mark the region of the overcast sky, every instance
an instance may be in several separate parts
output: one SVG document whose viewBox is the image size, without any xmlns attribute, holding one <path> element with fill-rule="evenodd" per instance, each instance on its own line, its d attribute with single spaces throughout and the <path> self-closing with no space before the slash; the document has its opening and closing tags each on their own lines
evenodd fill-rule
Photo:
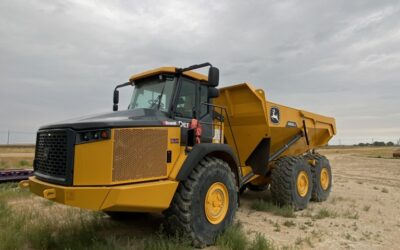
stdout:
<svg viewBox="0 0 400 250">
<path fill-rule="evenodd" d="M 399 140 L 400 134 L 400 1 L 369 0 L 299 1 L 114 1 L 0 0 L 0 144 L 5 142 L 6 130 L 29 132 L 33 134 L 12 134 L 11 141 L 33 140 L 35 131 L 43 124 L 98 112 L 112 111 L 112 91 L 115 85 L 127 81 L 130 75 L 148 69 L 167 65 L 185 66 L 208 61 L 220 68 L 222 86 L 246 81 L 265 90 L 268 100 L 336 118 L 338 134 L 331 142 L 351 143 L 375 140 Z"/>
</svg>

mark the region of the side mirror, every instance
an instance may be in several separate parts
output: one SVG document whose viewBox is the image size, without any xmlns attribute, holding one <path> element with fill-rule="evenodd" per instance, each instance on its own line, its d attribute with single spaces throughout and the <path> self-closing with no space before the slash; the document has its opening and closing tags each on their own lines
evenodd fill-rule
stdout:
<svg viewBox="0 0 400 250">
<path fill-rule="evenodd" d="M 118 111 L 119 96 L 119 92 L 116 88 L 114 91 L 113 100 L 113 111 Z"/>
<path fill-rule="evenodd" d="M 131 82 L 127 82 L 122 84 L 117 85 L 114 90 L 113 99 L 113 111 L 118 111 L 119 95 L 119 91 L 116 89 L 127 86 L 131 86 L 135 83 L 133 81 L 129 81 Z"/>
<path fill-rule="evenodd" d="M 215 67 L 210 67 L 209 70 L 208 76 L 208 80 L 209 86 L 214 87 L 218 86 L 219 82 L 219 69 Z"/>
<path fill-rule="evenodd" d="M 208 97 L 211 98 L 215 98 L 219 96 L 219 90 L 217 88 L 213 87 L 209 87 L 208 90 Z"/>
</svg>

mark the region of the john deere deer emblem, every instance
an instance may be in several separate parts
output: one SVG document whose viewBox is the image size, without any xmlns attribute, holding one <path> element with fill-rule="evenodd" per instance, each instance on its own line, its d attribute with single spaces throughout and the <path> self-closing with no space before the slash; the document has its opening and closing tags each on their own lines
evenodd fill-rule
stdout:
<svg viewBox="0 0 400 250">
<path fill-rule="evenodd" d="M 275 107 L 272 107 L 270 110 L 270 118 L 272 123 L 277 124 L 279 123 L 280 119 L 280 113 L 279 108 Z"/>
</svg>

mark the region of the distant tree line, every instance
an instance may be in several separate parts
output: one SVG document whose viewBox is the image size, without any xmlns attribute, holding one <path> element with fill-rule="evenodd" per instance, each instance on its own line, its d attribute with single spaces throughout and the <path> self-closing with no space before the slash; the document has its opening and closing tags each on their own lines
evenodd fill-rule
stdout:
<svg viewBox="0 0 400 250">
<path fill-rule="evenodd" d="M 355 146 L 362 146 L 360 147 L 367 146 L 393 146 L 396 144 L 390 141 L 386 143 L 382 141 L 376 141 L 372 143 L 363 143 L 355 144 Z"/>
</svg>

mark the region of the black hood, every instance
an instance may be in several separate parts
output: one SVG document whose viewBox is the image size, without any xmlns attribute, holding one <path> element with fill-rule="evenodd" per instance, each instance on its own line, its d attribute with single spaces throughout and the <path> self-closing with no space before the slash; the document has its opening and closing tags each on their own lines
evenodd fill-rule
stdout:
<svg viewBox="0 0 400 250">
<path fill-rule="evenodd" d="M 139 109 L 135 110 L 129 110 L 112 112 L 82 117 L 78 118 L 47 125 L 40 127 L 40 130 L 44 129 L 65 128 L 69 128 L 77 130 L 82 130 L 100 128 L 128 127 L 135 127 L 158 126 L 163 126 L 163 121 L 175 121 L 168 117 L 165 113 L 158 110 L 150 109 Z"/>
</svg>

